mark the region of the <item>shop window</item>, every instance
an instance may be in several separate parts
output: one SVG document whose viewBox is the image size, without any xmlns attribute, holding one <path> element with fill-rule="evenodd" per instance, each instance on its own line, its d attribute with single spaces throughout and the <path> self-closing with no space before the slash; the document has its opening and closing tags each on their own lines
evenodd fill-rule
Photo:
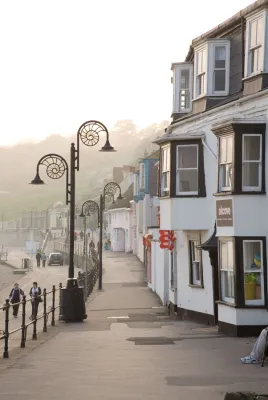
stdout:
<svg viewBox="0 0 268 400">
<path fill-rule="evenodd" d="M 190 265 L 190 285 L 197 286 L 203 286 L 202 271 L 202 261 L 200 244 L 200 240 L 189 240 L 189 245 Z"/>
<path fill-rule="evenodd" d="M 221 300 L 230 303 L 235 303 L 234 282 L 234 244 L 232 239 L 228 240 L 219 240 L 220 248 L 220 268 L 221 290 Z"/>
<path fill-rule="evenodd" d="M 261 240 L 243 240 L 243 257 L 244 279 L 244 287 L 245 305 L 265 305 L 264 292 L 264 283 L 263 250 L 263 244 Z"/>
</svg>

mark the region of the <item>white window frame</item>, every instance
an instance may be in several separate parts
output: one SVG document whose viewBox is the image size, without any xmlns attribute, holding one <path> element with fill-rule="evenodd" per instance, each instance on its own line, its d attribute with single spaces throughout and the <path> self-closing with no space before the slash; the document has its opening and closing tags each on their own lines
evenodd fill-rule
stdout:
<svg viewBox="0 0 268 400">
<path fill-rule="evenodd" d="M 198 195 L 199 191 L 198 192 L 199 184 L 199 145 L 197 144 L 189 144 L 185 145 L 181 144 L 176 146 L 176 194 L 179 195 Z M 197 149 L 197 167 L 195 168 L 180 168 L 179 170 L 179 162 L 178 149 L 182 147 L 196 147 Z M 179 171 L 181 170 L 183 171 L 188 170 L 197 170 L 197 191 L 187 191 L 189 192 L 183 191 L 179 191 Z"/>
<path fill-rule="evenodd" d="M 264 286 L 264 269 L 263 248 L 263 242 L 264 241 L 260 240 L 248 239 L 250 240 L 243 240 L 243 274 L 244 272 L 243 278 L 244 284 L 245 286 L 245 281 L 244 276 L 245 278 L 245 273 L 251 273 L 253 272 L 260 273 L 261 279 L 261 292 L 262 298 L 260 299 L 250 300 L 246 300 L 245 298 L 245 305 L 250 305 L 254 306 L 261 305 L 265 305 Z M 262 266 L 261 268 L 255 271 L 256 270 L 245 270 L 245 263 L 246 255 L 245 244 L 247 243 L 260 243 Z"/>
<path fill-rule="evenodd" d="M 145 190 L 145 163 L 141 163 L 140 166 L 140 176 L 139 187 L 141 191 L 144 190 Z"/>
<path fill-rule="evenodd" d="M 229 93 L 230 68 L 230 40 L 218 40 L 216 41 L 212 41 L 208 42 L 208 96 L 227 96 Z M 219 91 L 214 90 L 214 81 L 215 63 L 216 47 L 225 47 L 226 51 L 225 70 L 225 90 Z"/>
<path fill-rule="evenodd" d="M 172 64 L 173 76 L 173 113 L 188 113 L 192 111 L 193 86 L 193 63 L 174 63 L 176 64 Z M 187 108 L 181 108 L 180 97 L 181 99 L 181 76 L 182 70 L 189 70 L 189 107 Z"/>
<path fill-rule="evenodd" d="M 233 238 L 220 238 L 219 243 L 219 259 L 220 279 L 220 285 L 221 291 L 220 296 L 222 300 L 222 301 L 233 304 L 235 303 L 235 253 L 234 255 L 235 250 L 235 246 Z M 222 268 L 221 262 L 222 258 L 221 259 L 222 249 L 222 244 L 226 244 L 228 243 L 232 243 L 233 250 L 232 269 L 228 268 Z M 229 272 L 232 271 L 233 273 L 233 282 L 234 298 L 224 296 L 223 294 L 224 290 L 224 286 L 222 277 L 222 273 Z M 227 258 L 228 260 L 228 256 L 227 254 Z"/>
<path fill-rule="evenodd" d="M 207 45 L 203 45 L 195 50 L 194 63 L 194 98 L 197 99 L 206 96 L 207 92 Z M 202 74 L 198 74 L 198 56 L 200 52 L 204 52 L 204 60 L 203 58 L 204 65 L 202 70 Z M 197 92 L 198 86 L 198 78 L 202 75 L 204 75 L 204 91 L 203 93 L 199 93 Z"/>
<path fill-rule="evenodd" d="M 233 164 L 234 163 L 233 156 L 234 140 L 233 136 L 232 136 L 228 135 L 230 136 L 225 136 L 219 137 L 219 173 L 218 171 L 219 177 L 219 192 L 231 191 L 232 189 L 232 184 Z M 232 141 L 232 159 L 231 163 L 227 162 L 221 162 L 221 145 L 220 141 L 224 139 L 228 139 L 229 137 Z M 231 165 L 230 180 L 230 186 L 224 186 L 222 185 L 223 179 L 223 172 L 221 166 L 223 165 L 227 165 L 229 164 Z"/>
<path fill-rule="evenodd" d="M 246 32 L 245 55 L 245 79 L 252 76 L 257 75 L 264 71 L 267 71 L 268 67 L 267 52 L 267 9 L 262 11 L 251 15 L 247 18 L 246 23 Z M 262 20 L 263 28 L 263 33 L 262 40 L 256 46 L 251 49 L 250 46 L 250 27 L 252 23 L 259 20 Z M 259 70 L 255 72 L 251 71 L 251 56 L 252 50 L 255 50 L 257 48 L 261 49 L 260 56 L 260 66 Z"/>
<path fill-rule="evenodd" d="M 202 251 L 199 247 L 201 244 L 201 238 L 191 236 L 188 238 L 189 252 L 189 263 L 191 270 L 191 280 L 190 285 L 195 286 L 202 286 Z M 195 270 L 196 266 L 195 267 L 194 263 L 199 263 L 198 267 L 199 269 L 199 279 L 196 278 Z M 192 250 L 194 251 L 195 259 L 193 260 L 192 254 Z M 194 249 L 192 249 L 192 245 L 194 245 Z M 197 258 L 196 260 L 196 256 L 197 254 Z"/>
<path fill-rule="evenodd" d="M 166 146 L 163 146 L 161 149 L 161 188 L 160 186 L 161 192 L 161 197 L 170 196 L 170 180 L 171 156 L 171 149 L 170 145 Z M 163 154 L 165 151 L 169 151 L 169 165 L 165 166 L 163 166 Z M 164 174 L 168 175 L 167 176 L 167 187 L 165 187 L 163 186 L 164 180 Z M 168 192 L 168 194 L 165 194 L 165 192 Z"/>
<path fill-rule="evenodd" d="M 201 98 L 205 96 L 227 96 L 229 93 L 230 66 L 230 41 L 226 39 L 209 39 L 206 43 L 199 46 L 195 48 L 194 65 L 194 99 Z M 221 91 L 214 91 L 214 82 L 215 60 L 215 51 L 216 47 L 226 47 L 226 54 L 225 77 L 225 90 Z M 200 94 L 197 93 L 198 65 L 197 61 L 198 59 L 198 54 L 200 51 L 204 51 L 204 71 L 205 75 L 204 82 L 204 93 Z"/>
<path fill-rule="evenodd" d="M 262 156 L 262 135 L 260 134 L 242 134 L 242 191 L 261 191 L 262 185 L 262 161 L 263 163 Z M 250 160 L 244 161 L 244 138 L 247 137 L 256 137 L 256 136 L 260 137 L 260 159 L 259 161 L 255 160 Z M 251 163 L 256 163 L 259 162 L 259 182 L 258 186 L 244 186 L 243 183 L 243 167 L 244 163 L 250 164 Z"/>
</svg>

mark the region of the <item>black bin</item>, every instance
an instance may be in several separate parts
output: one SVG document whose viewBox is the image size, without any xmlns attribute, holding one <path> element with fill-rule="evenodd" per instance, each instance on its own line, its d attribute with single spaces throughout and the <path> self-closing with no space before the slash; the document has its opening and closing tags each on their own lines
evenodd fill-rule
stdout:
<svg viewBox="0 0 268 400">
<path fill-rule="evenodd" d="M 66 287 L 61 289 L 60 308 L 60 320 L 67 322 L 80 322 L 87 318 L 85 303 L 84 298 L 83 288 L 79 287 L 78 284 L 77 279 L 68 279 Z"/>
</svg>

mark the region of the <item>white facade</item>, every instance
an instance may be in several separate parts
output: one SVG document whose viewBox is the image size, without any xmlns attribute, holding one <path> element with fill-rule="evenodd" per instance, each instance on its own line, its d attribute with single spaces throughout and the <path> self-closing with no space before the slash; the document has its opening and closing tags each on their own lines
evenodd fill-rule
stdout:
<svg viewBox="0 0 268 400">
<path fill-rule="evenodd" d="M 167 269 L 169 273 L 168 286 L 165 285 L 163 269 L 163 250 L 156 249 L 157 243 L 152 240 L 153 278 L 152 287 L 162 299 L 166 299 L 180 309 L 201 313 L 208 316 L 208 321 L 215 316 L 215 297 L 212 267 L 208 251 L 200 251 L 197 255 L 202 260 L 202 283 L 199 279 L 196 284 L 189 283 L 189 270 L 191 263 L 189 252 L 189 244 L 191 240 L 198 246 L 205 242 L 213 233 L 214 224 L 216 219 L 216 200 L 232 200 L 233 226 L 217 227 L 217 237 L 221 240 L 237 237 L 251 237 L 250 241 L 258 241 L 258 237 L 264 237 L 268 243 L 268 199 L 266 193 L 251 195 L 247 194 L 233 195 L 217 194 L 218 170 L 218 151 L 217 138 L 212 129 L 223 124 L 230 123 L 253 124 L 268 123 L 268 89 L 255 94 L 245 96 L 236 101 L 210 110 L 205 113 L 193 116 L 189 119 L 183 120 L 170 126 L 166 134 L 171 144 L 173 140 L 198 139 L 202 140 L 204 160 L 206 197 L 199 197 L 194 195 L 182 198 L 160 198 L 160 225 L 162 230 L 174 230 L 177 238 L 173 255 L 176 261 L 172 272 L 176 279 L 175 286 L 171 288 L 171 253 L 167 250 L 170 254 Z M 246 301 L 247 307 L 234 307 L 226 301 L 220 301 L 217 306 L 219 323 L 232 324 L 236 326 L 253 325 L 268 325 L 268 314 L 266 308 L 254 310 L 254 306 L 265 305 L 264 299 L 267 294 L 267 282 L 263 281 L 268 274 L 260 270 L 262 278 L 262 287 L 266 287 L 266 293 L 263 292 L 262 300 Z M 262 246 L 262 260 L 267 266 L 265 242 Z M 268 160 L 268 147 L 266 143 L 265 150 L 265 159 Z M 267 169 L 266 167 L 265 188 L 268 184 Z M 158 276 L 162 276 L 162 283 L 159 287 L 158 280 Z M 220 297 L 222 298 L 224 289 L 220 288 Z M 234 299 L 230 299 L 231 304 Z"/>
<path fill-rule="evenodd" d="M 127 253 L 132 252 L 133 248 L 132 247 L 132 226 L 131 209 L 127 208 L 119 208 L 115 209 L 109 210 L 105 213 L 107 222 L 108 223 L 107 228 L 107 233 L 110 238 L 111 242 L 111 250 L 117 252 L 125 252 Z"/>
</svg>

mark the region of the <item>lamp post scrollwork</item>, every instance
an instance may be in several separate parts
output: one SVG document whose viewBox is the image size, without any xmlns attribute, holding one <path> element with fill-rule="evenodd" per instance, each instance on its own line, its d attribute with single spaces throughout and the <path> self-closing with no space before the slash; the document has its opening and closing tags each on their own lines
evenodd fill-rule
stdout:
<svg viewBox="0 0 268 400">
<path fill-rule="evenodd" d="M 103 263 L 102 259 L 103 251 L 103 213 L 108 203 L 115 202 L 115 196 L 118 191 L 120 193 L 119 194 L 117 198 L 118 200 L 123 199 L 120 185 L 115 182 L 108 182 L 104 187 L 103 192 L 100 196 L 100 203 L 99 224 L 100 230 L 99 251 L 99 290 L 103 289 L 102 288 L 102 281 Z"/>
<path fill-rule="evenodd" d="M 109 141 L 109 134 L 107 128 L 103 124 L 98 121 L 91 120 L 82 124 L 77 131 L 77 148 L 75 148 L 75 144 L 71 142 L 70 155 L 70 168 L 64 158 L 58 154 L 48 154 L 42 157 L 37 164 L 37 170 L 35 178 L 31 182 L 31 184 L 40 185 L 45 183 L 40 177 L 39 170 L 41 166 L 44 166 L 48 177 L 52 179 L 59 179 L 66 174 L 66 204 L 70 206 L 70 244 L 69 259 L 68 278 L 66 287 L 62 289 L 60 316 L 61 320 L 68 321 L 80 321 L 87 318 L 83 293 L 83 289 L 78 286 L 78 281 L 74 277 L 74 253 L 75 219 L 75 172 L 79 170 L 79 149 L 80 141 L 87 146 L 94 146 L 99 142 L 100 134 L 105 132 L 106 136 L 106 142 L 100 151 L 107 152 L 111 152 L 115 151 Z"/>
</svg>

